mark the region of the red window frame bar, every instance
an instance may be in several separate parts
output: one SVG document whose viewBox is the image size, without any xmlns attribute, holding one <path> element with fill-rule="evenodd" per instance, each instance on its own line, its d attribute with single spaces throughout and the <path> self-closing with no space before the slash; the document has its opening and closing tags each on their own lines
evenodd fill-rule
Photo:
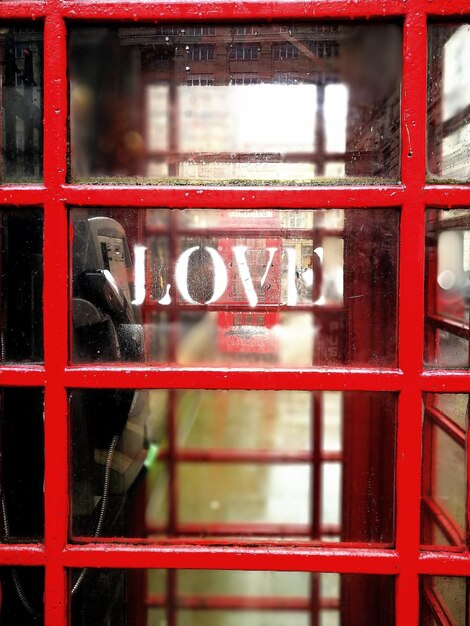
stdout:
<svg viewBox="0 0 470 626">
<path fill-rule="evenodd" d="M 45 537 L 42 545 L 0 545 L 0 564 L 45 566 L 45 624 L 66 626 L 68 607 L 67 568 L 84 566 L 278 570 L 373 573 L 396 575 L 396 624 L 406 626 L 418 623 L 419 574 L 470 576 L 470 553 L 419 552 L 420 525 L 422 392 L 427 391 L 470 392 L 470 376 L 467 372 L 423 371 L 425 207 L 470 206 L 470 186 L 425 185 L 426 155 L 426 20 L 453 16 L 459 19 L 470 10 L 468 0 L 368 0 L 353 3 L 334 0 L 313 0 L 309 2 L 253 1 L 232 3 L 228 1 L 174 2 L 63 0 L 22 1 L 6 0 L 0 4 L 1 19 L 43 20 L 45 57 L 44 76 L 44 184 L 0 186 L 0 205 L 43 206 L 45 215 L 44 254 L 44 316 L 45 366 L 0 366 L 1 385 L 45 387 Z M 79 186 L 66 184 L 67 111 L 66 20 L 186 20 L 338 19 L 399 17 L 404 20 L 402 106 L 402 183 L 398 185 L 309 188 L 253 188 L 249 207 L 277 207 L 288 208 L 401 206 L 399 296 L 399 369 L 316 368 L 266 371 L 259 369 L 136 367 L 70 367 L 67 360 L 68 308 L 67 270 L 68 206 L 226 207 L 245 208 L 247 189 L 190 187 L 184 188 L 137 186 Z M 68 544 L 68 503 L 67 387 L 202 388 L 393 390 L 399 392 L 396 545 L 395 550 L 303 547 L 225 546 L 187 542 L 183 545 L 96 544 L 73 546 Z"/>
</svg>

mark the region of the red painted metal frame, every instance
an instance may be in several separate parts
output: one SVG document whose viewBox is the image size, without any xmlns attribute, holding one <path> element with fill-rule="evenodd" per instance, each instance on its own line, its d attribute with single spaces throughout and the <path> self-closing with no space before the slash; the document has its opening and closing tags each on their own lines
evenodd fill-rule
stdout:
<svg viewBox="0 0 470 626">
<path fill-rule="evenodd" d="M 370 573 L 396 575 L 396 623 L 400 626 L 418 625 L 419 591 L 418 574 L 470 576 L 470 553 L 442 551 L 420 552 L 421 420 L 423 391 L 470 392 L 470 377 L 466 372 L 422 371 L 423 354 L 425 205 L 441 206 L 470 205 L 469 186 L 426 185 L 426 20 L 470 13 L 469 0 L 364 0 L 357 2 L 331 0 L 293 1 L 228 1 L 174 2 L 65 0 L 18 1 L 6 0 L 0 4 L 1 19 L 41 19 L 44 24 L 44 185 L 0 187 L 0 204 L 20 206 L 43 205 L 45 214 L 44 275 L 45 363 L 43 367 L 0 367 L 1 385 L 45 385 L 45 537 L 43 545 L 0 546 L 0 565 L 42 565 L 46 567 L 45 622 L 48 626 L 66 626 L 68 609 L 66 574 L 67 567 L 142 567 L 320 571 Z M 404 22 L 402 112 L 402 184 L 389 186 L 286 188 L 245 188 L 163 187 L 75 186 L 66 184 L 67 109 L 66 20 L 244 20 L 328 18 L 335 19 L 398 17 Z M 297 370 L 137 367 L 69 367 L 67 360 L 67 209 L 69 205 L 98 206 L 232 207 L 372 207 L 401 206 L 399 316 L 399 370 L 345 368 Z M 396 547 L 392 550 L 355 548 L 229 545 L 223 543 L 151 545 L 141 543 L 68 545 L 68 459 L 66 387 L 124 387 L 399 390 Z"/>
</svg>

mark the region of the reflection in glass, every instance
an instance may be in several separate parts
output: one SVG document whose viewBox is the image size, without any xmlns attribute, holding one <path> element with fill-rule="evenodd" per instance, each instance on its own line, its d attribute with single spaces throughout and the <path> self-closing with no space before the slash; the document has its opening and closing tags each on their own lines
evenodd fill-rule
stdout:
<svg viewBox="0 0 470 626">
<path fill-rule="evenodd" d="M 468 619 L 468 610 L 466 607 L 468 604 L 468 579 L 461 577 L 435 576 L 422 576 L 420 582 L 420 626 L 433 626 L 436 624 L 448 623 L 457 626 L 466 626 Z M 440 621 L 435 620 L 437 615 Z"/>
<path fill-rule="evenodd" d="M 340 365 L 396 365 L 397 258 L 399 213 L 396 209 L 358 210 L 250 210 L 190 209 L 184 210 L 74 209 L 71 214 L 73 233 L 72 361 L 77 362 L 106 362 L 142 361 L 187 364 L 266 364 L 282 366 Z"/>
<path fill-rule="evenodd" d="M 6 208 L 0 212 L 0 299 L 1 303 L 0 322 L 0 361 L 4 363 L 15 362 L 41 362 L 43 358 L 43 315 L 42 311 L 43 297 L 43 259 L 42 255 L 43 239 L 43 212 L 35 209 L 24 209 L 18 210 Z"/>
<path fill-rule="evenodd" d="M 225 626 L 270 624 L 276 626 L 308 626 L 311 622 L 338 626 L 345 619 L 348 626 L 392 626 L 394 622 L 394 579 L 390 576 L 293 572 L 200 570 L 124 570 L 89 569 L 82 588 L 72 598 L 72 626 L 101 626 L 105 624 L 124 626 L 137 623 L 142 626 L 156 626 L 165 622 L 182 626 Z M 71 587 L 81 570 L 72 570 L 70 574 Z M 134 621 L 137 615 L 141 621 Z"/>
<path fill-rule="evenodd" d="M 448 24 L 432 24 L 429 29 L 428 82 L 428 170 L 430 176 L 445 180 L 470 181 L 470 166 L 469 162 L 470 146 L 470 69 L 468 63 L 470 52 L 470 24 Z"/>
<path fill-rule="evenodd" d="M 470 177 L 469 155 L 470 151 L 470 70 L 468 63 L 470 52 L 470 24 L 450 24 L 430 24 L 429 33 L 428 92 L 428 171 L 430 176 L 442 179 L 468 181 Z"/>
<path fill-rule="evenodd" d="M 0 65 L 0 81 L 2 86 L 1 103 L 2 127 L 0 134 L 0 182 L 34 182 L 42 179 L 42 150 L 43 136 L 42 125 L 43 38 L 42 29 L 33 24 L 18 24 L 13 26 L 3 21 L 0 31 L 0 53 L 2 61 Z"/>
<path fill-rule="evenodd" d="M 461 547 L 467 545 L 468 520 L 467 515 L 467 462 L 466 457 L 468 409 L 468 394 L 424 394 L 422 494 L 421 542 L 428 546 L 454 546 Z"/>
<path fill-rule="evenodd" d="M 2 626 L 41 626 L 44 622 L 43 598 L 44 594 L 44 570 L 36 567 L 1 567 L 0 572 L 0 582 L 2 591 L 0 609 L 0 619 Z"/>
<path fill-rule="evenodd" d="M 197 536 L 286 539 L 296 537 L 298 541 L 328 541 L 365 542 L 389 545 L 393 542 L 396 411 L 395 394 L 367 392 L 343 392 L 158 390 L 75 390 L 70 393 L 72 453 L 72 532 L 75 538 L 106 536 L 132 536 L 164 539 L 177 536 Z"/>
<path fill-rule="evenodd" d="M 308 22 L 288 24 L 254 24 L 234 27 L 229 25 L 177 26 L 73 27 L 70 32 L 71 177 L 77 181 L 115 177 L 136 177 L 154 181 L 167 179 L 233 182 L 260 180 L 300 183 L 314 180 L 358 178 L 396 181 L 399 177 L 400 142 L 399 131 L 401 67 L 401 30 L 392 24 L 321 24 Z"/>
<path fill-rule="evenodd" d="M 466 209 L 439 210 L 430 208 L 427 212 L 426 245 L 426 327 L 424 360 L 427 366 L 469 368 L 469 326 L 470 304 L 470 211 Z"/>
</svg>

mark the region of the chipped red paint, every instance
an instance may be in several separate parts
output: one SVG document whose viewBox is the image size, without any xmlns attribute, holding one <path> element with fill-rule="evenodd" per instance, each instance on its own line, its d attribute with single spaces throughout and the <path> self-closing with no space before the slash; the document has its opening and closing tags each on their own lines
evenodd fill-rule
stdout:
<svg viewBox="0 0 470 626">
<path fill-rule="evenodd" d="M 425 204 L 442 207 L 470 205 L 469 186 L 425 185 L 426 137 L 426 26 L 427 18 L 470 14 L 469 0 L 316 0 L 304 2 L 223 1 L 175 2 L 65 0 L 23 1 L 9 0 L 0 2 L 0 16 L 5 19 L 41 20 L 44 24 L 44 185 L 10 185 L 0 187 L 0 204 L 20 206 L 43 205 L 45 214 L 44 265 L 45 366 L 0 366 L 1 385 L 45 385 L 45 539 L 43 545 L 0 545 L 0 565 L 42 565 L 46 567 L 45 621 L 47 626 L 65 626 L 68 617 L 66 567 L 149 567 L 321 571 L 371 573 L 396 575 L 396 623 L 400 626 L 418 625 L 419 573 L 470 576 L 470 553 L 446 551 L 419 551 L 422 391 L 470 392 L 470 377 L 466 372 L 422 371 L 423 355 Z M 236 188 L 226 187 L 79 186 L 66 184 L 67 110 L 66 35 L 65 21 L 96 20 L 168 21 L 175 20 L 223 20 L 384 18 L 397 17 L 404 23 L 402 113 L 402 184 L 385 186 Z M 400 247 L 399 369 L 320 368 L 281 370 L 258 369 L 139 367 L 70 367 L 67 361 L 67 249 L 68 245 L 67 210 L 68 205 L 139 207 L 284 207 L 402 207 Z M 226 541 L 163 542 L 159 545 L 140 542 L 68 545 L 68 460 L 66 387 L 120 387 L 294 389 L 350 389 L 399 391 L 397 471 L 396 548 L 297 547 L 260 541 L 260 545 L 231 545 Z"/>
</svg>

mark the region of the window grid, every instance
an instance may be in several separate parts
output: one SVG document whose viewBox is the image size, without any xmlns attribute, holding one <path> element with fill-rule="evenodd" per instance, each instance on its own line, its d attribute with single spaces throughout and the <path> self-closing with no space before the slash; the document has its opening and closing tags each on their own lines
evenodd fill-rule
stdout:
<svg viewBox="0 0 470 626">
<path fill-rule="evenodd" d="M 290 42 L 284 42 L 279 44 L 273 44 L 273 58 L 277 60 L 298 59 L 299 57 L 299 52 L 295 45 Z"/>
<path fill-rule="evenodd" d="M 4 386 L 45 386 L 45 540 L 43 545 L 0 545 L 1 565 L 42 565 L 46 567 L 45 624 L 61 626 L 67 623 L 66 568 L 90 566 L 188 568 L 261 569 L 396 574 L 396 623 L 400 626 L 418 624 L 418 574 L 470 576 L 470 558 L 465 553 L 419 552 L 419 514 L 421 475 L 421 420 L 423 391 L 470 392 L 470 377 L 466 372 L 423 371 L 424 269 L 424 206 L 470 205 L 469 186 L 425 185 L 426 73 L 426 21 L 433 16 L 464 15 L 469 9 L 467 0 L 409 0 L 372 0 L 351 4 L 328 0 L 310 3 L 313 18 L 368 18 L 390 16 L 404 18 L 404 53 L 402 103 L 402 185 L 309 189 L 257 189 L 248 195 L 247 189 L 159 188 L 157 193 L 149 187 L 93 187 L 65 185 L 67 129 L 66 22 L 94 18 L 104 20 L 133 18 L 143 21 L 154 19 L 199 19 L 200 5 L 183 2 L 175 5 L 143 2 L 101 2 L 48 0 L 36 2 L 3 1 L 0 8 L 2 18 L 43 19 L 45 31 L 44 104 L 44 185 L 0 187 L 0 204 L 24 206 L 43 205 L 45 214 L 44 253 L 45 366 L 0 366 Z M 252 196 L 250 207 L 305 207 L 402 206 L 400 241 L 399 370 L 374 369 L 312 368 L 299 375 L 297 370 L 266 372 L 248 369 L 135 367 L 128 373 L 120 366 L 71 367 L 67 365 L 67 280 L 68 206 L 77 203 L 90 206 L 246 207 L 245 196 Z M 203 540 L 190 545 L 67 545 L 68 517 L 67 387 L 107 387 L 305 389 L 399 390 L 398 434 L 396 550 L 372 550 L 326 547 L 309 549 L 217 546 Z M 280 3 L 249 2 L 250 20 L 305 18 L 305 3 Z M 222 3 L 214 13 L 223 20 L 247 18 L 247 6 Z"/>
<path fill-rule="evenodd" d="M 214 59 L 214 45 L 208 44 L 190 44 L 187 51 L 187 56 L 188 60 L 195 61 L 203 61 L 201 62 L 212 60 Z"/>
<path fill-rule="evenodd" d="M 333 58 L 338 56 L 339 52 L 339 46 L 337 42 L 333 41 L 326 40 L 324 41 L 316 41 L 311 43 L 310 48 L 315 57 L 320 58 Z"/>
<path fill-rule="evenodd" d="M 229 45 L 229 56 L 230 60 L 255 60 L 259 58 L 260 50 L 258 44 L 254 44 L 250 43 L 247 44 L 243 43 L 235 43 Z"/>
</svg>

